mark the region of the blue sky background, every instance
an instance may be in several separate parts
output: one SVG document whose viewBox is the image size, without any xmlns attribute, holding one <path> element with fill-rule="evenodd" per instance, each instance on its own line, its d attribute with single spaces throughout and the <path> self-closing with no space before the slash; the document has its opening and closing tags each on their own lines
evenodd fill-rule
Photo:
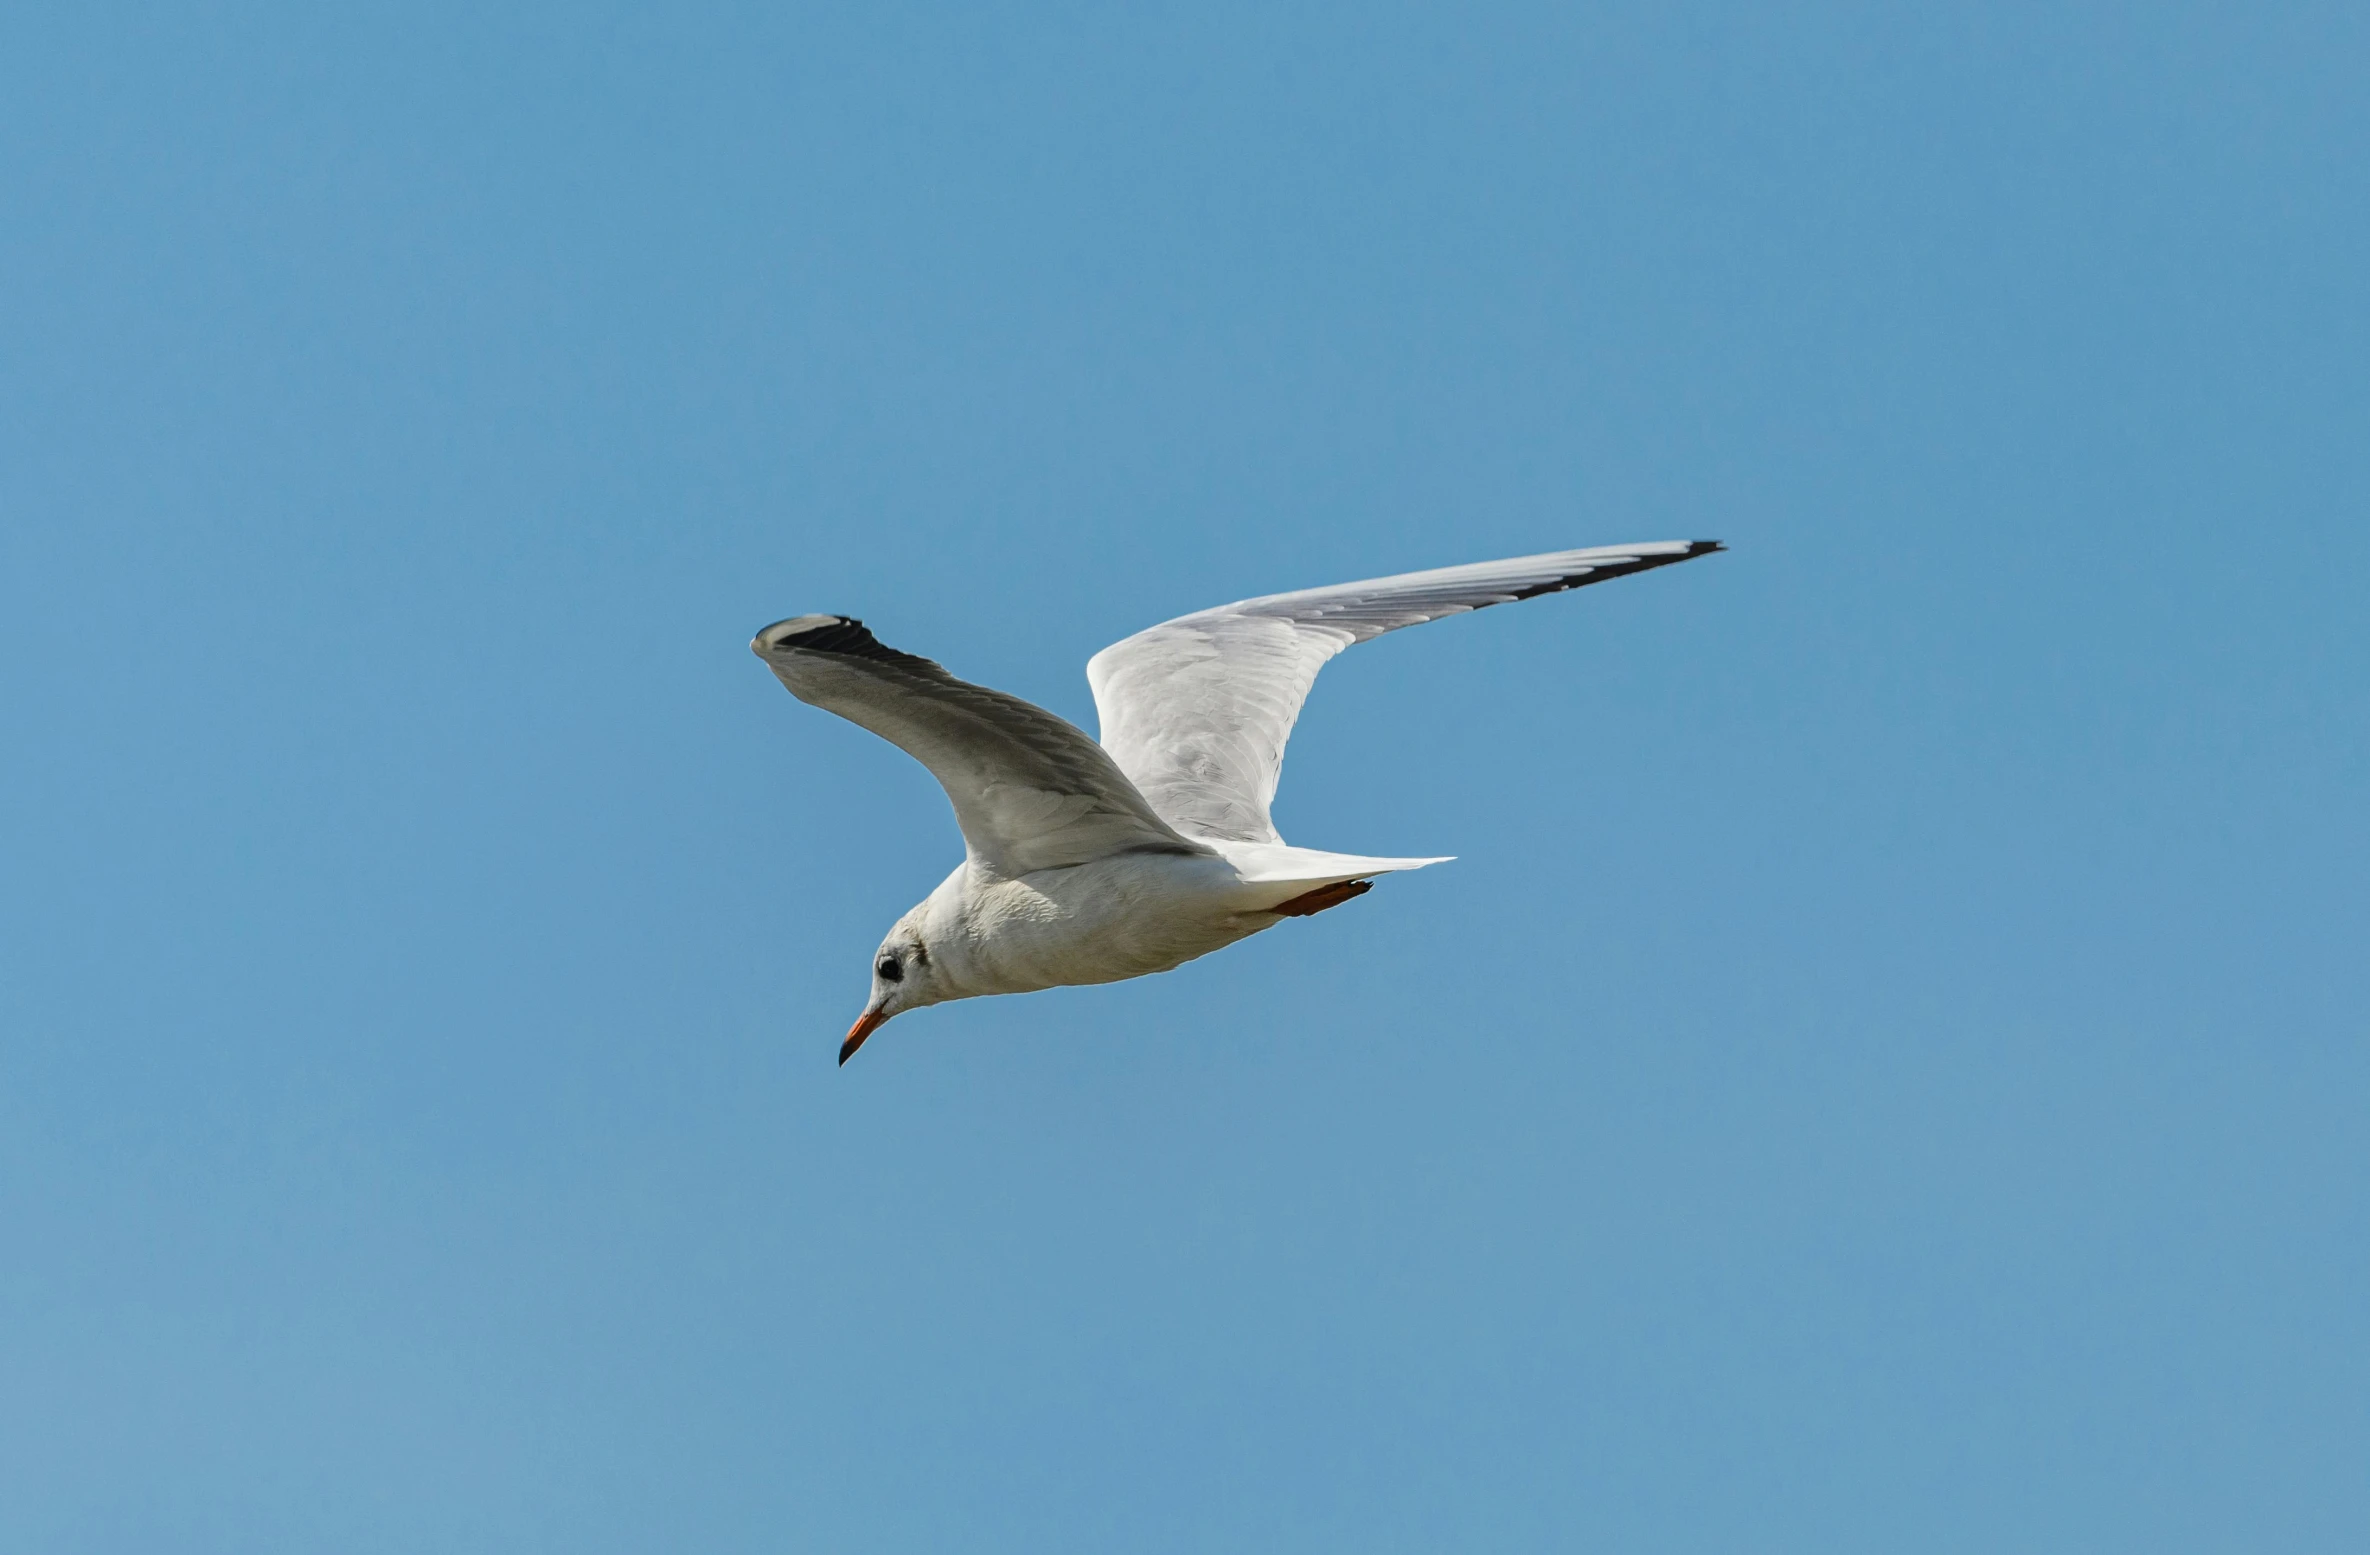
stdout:
<svg viewBox="0 0 2370 1555">
<path fill-rule="evenodd" d="M 2349 1551 L 2370 1543 L 2369 827 L 2370 23 L 2358 5 L 1236 6 L 16 8 L 0 24 L 0 804 L 0 1544 L 39 1551 L 1256 1550 Z M 1701 535 L 1732 555 L 1385 639 L 1328 669 L 1294 744 L 1278 815 L 1305 844 L 1461 859 L 1164 977 L 915 1014 L 834 1069 L 874 942 L 959 856 L 943 799 L 902 754 L 787 697 L 744 647 L 761 623 L 823 609 L 1092 726 L 1084 658 L 1142 624 L 1247 594 L 1567 545 Z"/>
</svg>

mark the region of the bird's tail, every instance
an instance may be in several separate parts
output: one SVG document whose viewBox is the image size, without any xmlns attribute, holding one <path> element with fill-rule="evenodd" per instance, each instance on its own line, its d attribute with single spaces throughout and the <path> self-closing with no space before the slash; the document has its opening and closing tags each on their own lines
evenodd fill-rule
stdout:
<svg viewBox="0 0 2370 1555">
<path fill-rule="evenodd" d="M 1375 857 L 1334 853 L 1277 843 L 1222 842 L 1216 844 L 1244 881 L 1265 896 L 1271 888 L 1278 904 L 1325 885 L 1370 878 L 1379 874 L 1412 870 L 1447 861 L 1448 857 L 1412 858 Z"/>
</svg>

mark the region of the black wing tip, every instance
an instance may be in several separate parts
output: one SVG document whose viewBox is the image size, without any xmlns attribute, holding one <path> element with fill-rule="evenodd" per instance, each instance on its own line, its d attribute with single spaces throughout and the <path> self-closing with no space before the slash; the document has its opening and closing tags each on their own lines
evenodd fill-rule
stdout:
<svg viewBox="0 0 2370 1555">
<path fill-rule="evenodd" d="M 1555 578 L 1533 587 L 1514 591 L 1512 598 L 1523 600 L 1573 589 L 1673 564 L 1727 549 L 1723 542 L 1715 540 L 1692 540 L 1683 542 L 1662 542 L 1685 546 L 1681 551 L 1639 551 L 1617 561 L 1599 561 L 1583 565 L 1576 572 Z"/>
<path fill-rule="evenodd" d="M 1680 551 L 1642 554 L 1627 562 L 1599 569 L 1598 576 L 1607 578 L 1632 574 L 1678 563 L 1727 550 L 1723 542 L 1716 540 L 1691 540 L 1679 543 L 1685 547 Z"/>
<path fill-rule="evenodd" d="M 813 651 L 832 651 L 844 640 L 875 641 L 859 619 L 827 614 L 810 614 L 778 621 L 761 629 L 751 643 L 753 650 L 761 654 L 783 648 L 798 648 Z"/>
<path fill-rule="evenodd" d="M 813 614 L 782 620 L 763 628 L 751 642 L 752 651 L 763 659 L 784 651 L 812 652 L 903 666 L 933 666 L 930 661 L 892 649 L 879 642 L 860 619 L 824 614 Z"/>
</svg>

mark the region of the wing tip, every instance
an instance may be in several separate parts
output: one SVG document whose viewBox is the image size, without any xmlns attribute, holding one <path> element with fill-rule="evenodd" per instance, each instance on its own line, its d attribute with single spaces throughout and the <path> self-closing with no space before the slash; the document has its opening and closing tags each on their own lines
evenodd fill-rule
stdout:
<svg viewBox="0 0 2370 1555">
<path fill-rule="evenodd" d="M 860 619 L 827 614 L 810 614 L 778 621 L 762 629 L 750 644 L 753 654 L 772 663 L 777 655 L 789 652 L 809 652 L 911 668 L 939 669 L 932 661 L 887 647 L 876 638 Z"/>
<path fill-rule="evenodd" d="M 796 641 L 837 628 L 853 627 L 867 638 L 870 634 L 857 619 L 826 614 L 808 614 L 775 622 L 760 629 L 750 642 L 751 651 L 762 658 L 772 651 L 788 648 L 821 648 L 822 644 Z"/>
<path fill-rule="evenodd" d="M 1674 564 L 1728 549 L 1719 540 L 1671 540 L 1620 546 L 1596 547 L 1572 554 L 1574 568 L 1530 587 L 1510 590 L 1511 599 L 1523 600 L 1566 591 Z"/>
</svg>

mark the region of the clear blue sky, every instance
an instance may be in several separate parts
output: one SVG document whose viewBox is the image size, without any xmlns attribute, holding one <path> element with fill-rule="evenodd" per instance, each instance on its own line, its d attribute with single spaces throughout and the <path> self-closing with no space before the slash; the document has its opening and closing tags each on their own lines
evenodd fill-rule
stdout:
<svg viewBox="0 0 2370 1555">
<path fill-rule="evenodd" d="M 2370 1546 L 2370 631 L 2370 23 L 2359 5 L 1584 6 L 366 7 L 21 7 L 0 24 L 0 804 L 0 1546 L 31 1551 L 2358 1551 Z M 1460 859 L 1163 977 L 914 1014 L 835 1069 L 876 939 L 960 854 L 943 799 L 902 754 L 786 696 L 744 646 L 761 623 L 823 609 L 1091 725 L 1084 658 L 1152 620 L 1248 594 L 1553 547 L 1716 536 L 1732 555 L 1388 638 L 1328 669 L 1293 747 L 1278 815 L 1305 844 Z"/>
</svg>

